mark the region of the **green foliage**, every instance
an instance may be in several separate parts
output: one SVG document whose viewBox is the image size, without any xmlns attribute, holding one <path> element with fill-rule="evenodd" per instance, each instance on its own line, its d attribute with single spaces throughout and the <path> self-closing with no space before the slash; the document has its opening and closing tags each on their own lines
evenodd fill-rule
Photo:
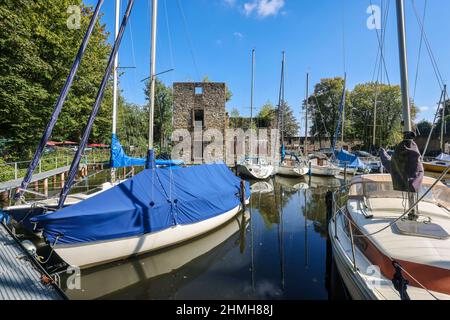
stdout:
<svg viewBox="0 0 450 320">
<path fill-rule="evenodd" d="M 172 88 L 164 85 L 162 82 L 157 79 L 156 82 L 155 95 L 154 126 L 154 140 L 159 150 L 166 151 L 169 146 L 169 142 L 173 129 L 173 125 L 172 121 L 173 115 L 173 95 Z M 149 105 L 145 105 L 144 112 L 148 115 L 144 118 L 147 120 L 146 132 L 148 132 L 148 123 Z M 150 90 L 150 82 L 148 82 L 145 92 L 148 101 L 149 100 Z"/>
<path fill-rule="evenodd" d="M 67 77 L 93 12 L 92 8 L 85 6 L 81 0 L 55 0 L 37 1 L 17 0 L 15 1 L 3 1 L 0 5 L 0 49 L 1 53 L 0 62 L 0 138 L 11 139 L 15 141 L 9 152 L 19 157 L 30 158 L 51 115 L 54 105 Z M 103 76 L 110 50 L 107 40 L 108 35 L 103 24 L 97 23 L 85 56 L 52 137 L 56 140 L 78 140 L 82 133 L 96 96 L 99 85 Z M 109 142 L 111 123 L 111 89 L 110 86 L 105 94 L 104 103 L 94 125 L 90 140 L 100 142 Z M 67 8 L 71 5 L 79 5 L 82 9 L 81 29 L 70 30 L 67 26 L 68 13 Z"/>
<path fill-rule="evenodd" d="M 292 108 L 285 102 L 280 106 L 280 112 L 282 112 L 282 118 L 280 118 L 280 120 L 282 119 L 282 123 L 280 129 L 283 132 L 285 137 L 293 137 L 298 136 L 299 132 L 299 125 L 294 115 Z"/>
<path fill-rule="evenodd" d="M 374 112 L 375 101 L 377 101 L 377 135 L 376 139 L 377 143 L 376 147 L 385 146 L 392 146 L 398 143 L 402 140 L 402 110 L 401 91 L 399 86 L 371 83 L 357 85 L 353 90 L 347 93 L 346 98 L 345 121 L 345 141 L 361 141 L 367 149 L 372 147 L 373 134 Z M 339 116 L 339 107 L 342 97 L 342 93 L 344 82 L 343 78 L 335 78 L 331 79 L 322 79 L 320 83 L 316 85 L 314 94 L 309 98 L 310 114 L 312 113 L 313 125 L 310 131 L 321 139 L 333 138 L 335 133 Z M 412 102 L 412 114 L 413 120 L 417 113 L 417 109 Z"/>
</svg>

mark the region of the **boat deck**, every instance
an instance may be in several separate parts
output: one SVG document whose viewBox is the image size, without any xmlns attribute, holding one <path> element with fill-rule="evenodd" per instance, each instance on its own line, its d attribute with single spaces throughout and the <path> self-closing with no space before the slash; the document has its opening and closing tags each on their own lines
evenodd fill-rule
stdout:
<svg viewBox="0 0 450 320">
<path fill-rule="evenodd" d="M 51 285 L 45 285 L 40 281 L 42 273 L 34 264 L 34 262 L 29 259 L 28 255 L 13 236 L 9 232 L 4 225 L 0 223 L 0 300 L 60 300 L 65 298 L 61 292 Z"/>
</svg>

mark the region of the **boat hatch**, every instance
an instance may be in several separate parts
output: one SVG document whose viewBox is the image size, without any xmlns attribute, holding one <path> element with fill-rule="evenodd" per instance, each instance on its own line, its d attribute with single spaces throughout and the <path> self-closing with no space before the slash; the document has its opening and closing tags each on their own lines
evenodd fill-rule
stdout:
<svg viewBox="0 0 450 320">
<path fill-rule="evenodd" d="M 438 224 L 419 221 L 413 221 L 402 219 L 396 223 L 397 230 L 400 234 L 408 236 L 415 236 L 435 239 L 442 240 L 446 240 L 450 238 L 450 235 Z"/>
</svg>

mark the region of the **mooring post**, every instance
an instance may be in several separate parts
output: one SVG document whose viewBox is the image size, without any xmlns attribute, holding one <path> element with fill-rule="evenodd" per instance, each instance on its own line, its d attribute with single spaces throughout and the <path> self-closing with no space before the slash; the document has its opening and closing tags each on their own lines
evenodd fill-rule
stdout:
<svg viewBox="0 0 450 320">
<path fill-rule="evenodd" d="M 43 183 L 44 193 L 47 198 L 48 196 L 48 178 L 47 178 L 45 179 L 44 179 Z"/>
<path fill-rule="evenodd" d="M 245 180 L 241 180 L 241 197 L 242 207 L 245 212 L 246 210 L 246 184 Z"/>
<path fill-rule="evenodd" d="M 37 193 L 39 190 L 39 183 L 40 182 L 36 181 L 34 183 L 34 188 Z"/>
<path fill-rule="evenodd" d="M 347 182 L 347 162 L 345 163 L 344 174 L 344 180 L 346 184 Z"/>
<path fill-rule="evenodd" d="M 5 204 L 9 202 L 9 192 L 7 191 L 5 191 L 1 193 L 0 198 L 1 203 Z"/>
<path fill-rule="evenodd" d="M 63 188 L 65 183 L 65 178 L 64 173 L 61 173 L 60 177 L 61 183 L 61 188 Z"/>
</svg>

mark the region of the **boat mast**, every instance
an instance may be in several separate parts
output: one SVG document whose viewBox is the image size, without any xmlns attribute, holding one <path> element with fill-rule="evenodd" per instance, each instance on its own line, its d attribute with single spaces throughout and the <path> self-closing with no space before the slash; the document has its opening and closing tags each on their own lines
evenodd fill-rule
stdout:
<svg viewBox="0 0 450 320">
<path fill-rule="evenodd" d="M 279 111 L 281 114 L 281 143 L 283 147 L 284 145 L 284 139 L 285 141 L 284 130 L 285 126 L 284 121 L 284 111 L 285 113 L 284 99 L 285 99 L 284 95 L 285 87 L 284 89 L 285 75 L 285 51 L 283 51 L 282 54 L 282 68 L 281 79 L 280 92 L 279 107 Z"/>
<path fill-rule="evenodd" d="M 305 132 L 304 151 L 304 155 L 307 156 L 308 154 L 307 148 L 308 146 L 308 112 L 309 100 L 308 102 L 309 96 L 309 73 L 307 73 L 306 78 L 306 90 L 305 109 Z"/>
<path fill-rule="evenodd" d="M 252 69 L 251 88 L 251 102 L 250 109 L 251 114 L 250 119 L 250 129 L 252 129 L 253 125 L 253 117 L 254 99 L 254 90 L 255 72 L 255 49 L 253 49 L 252 52 Z"/>
<path fill-rule="evenodd" d="M 399 46 L 400 69 L 401 73 L 401 84 L 402 98 L 403 112 L 404 130 L 405 138 L 410 136 L 412 130 L 411 115 L 409 94 L 408 71 L 407 59 L 406 42 L 405 19 L 404 4 L 404 0 L 396 0 L 397 14 L 397 23 Z"/>
<path fill-rule="evenodd" d="M 448 86 L 444 85 L 443 94 L 442 114 L 441 127 L 441 135 L 440 137 L 442 154 L 443 153 L 445 152 L 445 138 L 444 133 L 445 135 L 445 130 L 446 122 L 445 124 L 446 106 L 447 91 L 447 87 Z"/>
<path fill-rule="evenodd" d="M 150 95 L 149 118 L 149 150 L 147 162 L 147 169 L 153 168 L 154 154 L 154 119 L 155 97 L 155 93 L 156 79 L 155 75 L 156 65 L 156 44 L 157 26 L 158 0 L 152 0 L 152 14 L 151 47 L 151 52 L 150 75 Z"/>
<path fill-rule="evenodd" d="M 342 146 L 340 147 L 343 148 L 344 147 L 344 143 L 345 127 L 346 108 L 346 99 L 345 95 L 346 87 L 346 82 L 347 76 L 345 72 L 344 81 L 344 97 L 342 103 L 343 103 L 342 120 L 342 127 L 341 142 Z"/>
<path fill-rule="evenodd" d="M 117 135 L 117 119 L 118 97 L 118 72 L 119 54 L 118 52 L 114 60 L 113 89 L 113 116 L 112 131 L 112 135 Z M 121 0 L 116 0 L 115 9 L 115 40 L 117 40 L 118 35 L 119 31 L 120 17 L 120 10 Z M 114 183 L 116 179 L 116 169 L 111 167 L 111 182 Z"/>
</svg>

